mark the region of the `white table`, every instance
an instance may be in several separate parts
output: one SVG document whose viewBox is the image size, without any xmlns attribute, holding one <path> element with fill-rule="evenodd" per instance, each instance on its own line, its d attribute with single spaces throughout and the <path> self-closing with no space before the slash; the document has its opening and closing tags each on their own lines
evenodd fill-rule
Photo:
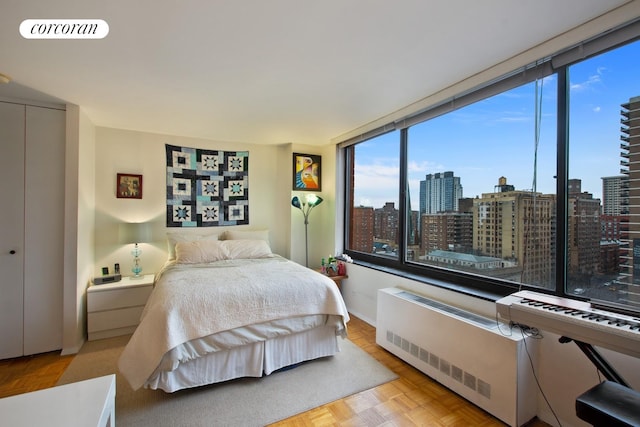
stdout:
<svg viewBox="0 0 640 427">
<path fill-rule="evenodd" d="M 78 427 L 115 427 L 115 374 L 105 376 L 0 399 L 0 424 L 15 427 L 51 426 Z"/>
</svg>

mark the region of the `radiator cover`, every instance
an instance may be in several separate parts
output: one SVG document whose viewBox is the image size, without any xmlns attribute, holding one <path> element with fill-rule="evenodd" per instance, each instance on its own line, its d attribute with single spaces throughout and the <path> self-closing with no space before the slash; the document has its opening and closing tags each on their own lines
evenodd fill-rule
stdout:
<svg viewBox="0 0 640 427">
<path fill-rule="evenodd" d="M 536 339 L 524 338 L 518 330 L 509 331 L 503 324 L 499 329 L 496 321 L 438 302 L 399 288 L 386 288 L 378 290 L 377 311 L 376 343 L 448 388 L 511 426 L 521 426 L 535 417 L 537 405 L 537 390 L 526 349 L 530 353 L 535 367 L 535 356 L 537 352 Z"/>
</svg>

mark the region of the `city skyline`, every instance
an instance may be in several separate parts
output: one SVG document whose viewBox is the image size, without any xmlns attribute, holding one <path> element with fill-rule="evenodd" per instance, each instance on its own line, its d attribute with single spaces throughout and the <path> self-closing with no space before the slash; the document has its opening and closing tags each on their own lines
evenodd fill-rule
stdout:
<svg viewBox="0 0 640 427">
<path fill-rule="evenodd" d="M 535 184 L 536 191 L 545 194 L 555 194 L 556 146 L 556 75 L 541 80 L 536 95 L 536 83 L 530 83 L 413 127 L 409 129 L 408 174 L 412 210 L 418 210 L 420 181 L 428 174 L 451 171 L 460 178 L 464 197 L 474 197 L 493 192 L 501 176 L 517 190 L 532 190 Z M 628 59 L 640 56 L 640 41 L 584 61 L 571 67 L 569 76 L 571 99 L 570 154 L 570 179 L 581 179 L 583 190 L 602 200 L 602 177 L 620 176 L 620 105 L 640 94 L 640 65 Z M 398 203 L 399 139 L 398 131 L 359 144 L 356 153 L 356 166 L 355 205 L 379 208 L 390 202 Z M 535 133 L 536 109 L 538 113 L 540 134 L 537 144 L 537 167 L 534 172 Z"/>
</svg>

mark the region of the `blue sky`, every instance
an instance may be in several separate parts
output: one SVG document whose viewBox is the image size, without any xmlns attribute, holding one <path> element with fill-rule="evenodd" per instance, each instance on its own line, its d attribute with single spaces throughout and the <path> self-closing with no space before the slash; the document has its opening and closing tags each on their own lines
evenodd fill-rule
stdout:
<svg viewBox="0 0 640 427">
<path fill-rule="evenodd" d="M 535 187 L 540 193 L 555 194 L 556 144 L 556 76 L 550 76 L 538 84 L 540 133 L 537 147 L 537 167 L 534 172 L 536 97 L 536 84 L 532 83 L 413 127 L 409 133 L 409 177 L 413 210 L 418 210 L 419 182 L 429 173 L 452 171 L 460 178 L 465 198 L 493 191 L 502 175 L 518 190 L 529 190 Z M 640 41 L 587 60 L 570 68 L 571 105 L 570 132 L 570 178 L 582 179 L 582 189 L 601 199 L 602 177 L 620 174 L 620 105 L 635 96 L 640 96 Z M 356 205 L 381 207 L 387 202 L 397 202 L 399 157 L 397 151 L 398 132 L 394 132 L 361 144 L 356 149 Z"/>
</svg>

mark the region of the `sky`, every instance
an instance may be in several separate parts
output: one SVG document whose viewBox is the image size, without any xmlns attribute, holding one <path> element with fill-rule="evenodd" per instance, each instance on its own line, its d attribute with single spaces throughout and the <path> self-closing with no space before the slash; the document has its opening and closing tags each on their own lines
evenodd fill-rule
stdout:
<svg viewBox="0 0 640 427">
<path fill-rule="evenodd" d="M 415 126 L 409 129 L 409 184 L 413 210 L 419 210 L 419 183 L 429 173 L 453 171 L 455 176 L 460 177 L 464 197 L 473 197 L 492 192 L 502 176 L 517 190 L 535 190 L 545 194 L 555 194 L 556 146 L 556 100 L 557 77 L 552 75 L 539 82 L 534 82 Z M 601 199 L 602 177 L 620 175 L 620 116 L 621 105 L 640 94 L 640 40 L 631 44 L 586 60 L 570 67 L 570 118 L 569 179 L 582 179 L 582 189 Z M 387 202 L 398 202 L 399 130 L 357 145 L 356 153 L 355 204 L 380 208 Z"/>
</svg>

